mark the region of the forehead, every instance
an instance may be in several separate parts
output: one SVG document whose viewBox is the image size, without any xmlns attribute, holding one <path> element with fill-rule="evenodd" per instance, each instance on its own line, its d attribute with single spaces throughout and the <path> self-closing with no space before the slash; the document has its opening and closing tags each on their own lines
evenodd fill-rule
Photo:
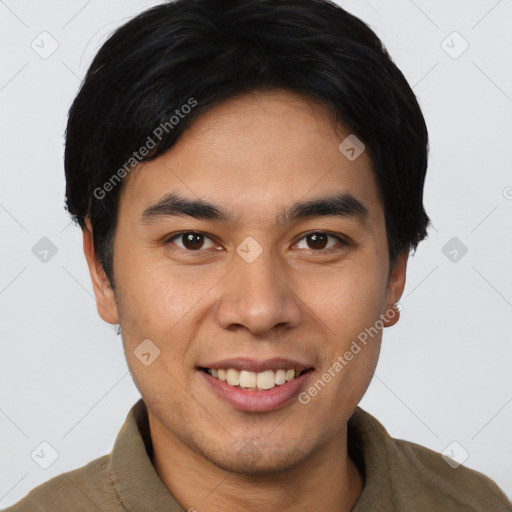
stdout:
<svg viewBox="0 0 512 512">
<path fill-rule="evenodd" d="M 306 97 L 286 91 L 252 93 L 227 100 L 198 117 L 188 128 L 173 147 L 155 160 L 141 164 L 127 176 L 121 194 L 120 210 L 124 213 L 141 214 L 148 206 L 169 192 L 175 192 L 190 199 L 199 198 L 227 206 L 239 221 L 249 218 L 272 222 L 276 219 L 276 209 L 281 211 L 284 204 L 337 193 L 349 193 L 368 208 L 371 218 L 382 213 L 371 160 L 366 150 L 355 158 L 348 158 L 346 153 L 340 150 L 340 146 L 351 134 L 342 124 L 335 125 L 327 107 Z"/>
</svg>

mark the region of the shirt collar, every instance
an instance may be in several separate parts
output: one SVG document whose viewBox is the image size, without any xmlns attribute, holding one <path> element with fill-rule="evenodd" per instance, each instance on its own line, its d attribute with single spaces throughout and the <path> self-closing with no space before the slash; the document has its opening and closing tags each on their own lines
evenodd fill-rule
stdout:
<svg viewBox="0 0 512 512">
<path fill-rule="evenodd" d="M 349 455 L 356 465 L 364 480 L 364 487 L 361 495 L 351 512 L 368 512 L 376 510 L 401 510 L 396 502 L 390 475 L 390 469 L 392 465 L 393 439 L 382 425 L 371 415 L 358 406 L 349 420 L 347 434 Z"/>
<path fill-rule="evenodd" d="M 115 487 L 120 500 L 127 510 L 139 512 L 153 512 L 157 510 L 166 510 L 170 512 L 184 512 L 184 510 L 173 497 L 156 471 L 152 463 L 153 449 L 150 435 L 148 418 L 146 406 L 142 398 L 130 409 L 125 422 L 116 439 L 113 449 L 110 463 Z"/>
<path fill-rule="evenodd" d="M 152 464 L 153 451 L 146 405 L 141 397 L 132 407 L 117 437 L 112 451 L 110 463 L 114 482 L 119 498 L 126 509 L 141 512 L 154 512 L 154 510 L 167 510 L 171 512 L 185 512 L 166 487 Z M 364 489 L 352 512 L 373 511 L 377 503 L 383 509 L 393 509 L 395 502 L 389 475 L 389 458 L 392 439 L 382 425 L 372 416 L 357 406 L 348 423 L 348 452 L 364 479 Z"/>
</svg>

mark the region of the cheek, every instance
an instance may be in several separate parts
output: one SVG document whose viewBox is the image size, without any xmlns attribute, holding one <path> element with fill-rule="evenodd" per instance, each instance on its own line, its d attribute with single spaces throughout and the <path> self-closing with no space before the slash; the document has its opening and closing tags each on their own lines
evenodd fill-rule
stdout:
<svg viewBox="0 0 512 512">
<path fill-rule="evenodd" d="M 128 268 L 133 269 L 128 276 L 119 273 L 120 289 L 118 310 L 120 323 L 122 328 L 124 352 L 133 379 L 142 396 L 147 397 L 150 403 L 154 404 L 160 401 L 178 407 L 182 406 L 183 397 L 177 391 L 187 384 L 184 364 L 190 340 L 194 333 L 190 326 L 190 314 L 201 298 L 199 290 L 201 286 L 187 280 L 178 278 L 169 269 L 146 266 L 142 268 L 133 264 Z"/>
<path fill-rule="evenodd" d="M 318 325 L 324 332 L 326 343 L 322 349 L 322 368 L 317 378 L 329 381 L 328 390 L 323 397 L 323 403 L 332 403 L 332 410 L 339 410 L 340 415 L 356 406 L 370 383 L 378 360 L 382 329 L 374 329 L 381 313 L 383 297 L 382 292 L 382 278 L 377 271 L 373 272 L 367 270 L 377 267 L 368 265 L 365 272 L 359 272 L 355 265 L 350 270 L 346 268 L 342 271 L 330 275 L 329 279 L 318 281 L 314 291 L 309 297 L 309 302 L 318 320 Z M 341 396 L 345 405 L 341 410 L 338 405 Z M 321 389 L 323 384 L 318 384 L 316 388 Z"/>
<path fill-rule="evenodd" d="M 161 263 L 150 264 L 147 259 L 141 257 L 130 261 L 126 261 L 119 265 L 118 279 L 120 292 L 120 316 L 125 320 L 127 326 L 143 334 L 151 334 L 161 339 L 177 324 L 183 321 L 214 285 L 218 278 L 206 272 L 200 274 L 191 267 L 173 267 L 169 264 Z"/>
<path fill-rule="evenodd" d="M 378 318 L 381 311 L 383 300 L 383 285 L 380 274 L 370 271 L 372 267 L 368 266 L 366 272 L 361 272 L 354 268 L 347 268 L 342 271 L 332 273 L 321 281 L 317 280 L 314 289 L 311 293 L 309 301 L 316 313 L 328 330 L 329 337 L 335 340 L 340 349 L 348 342 L 355 338 L 363 331 L 373 325 Z"/>
</svg>

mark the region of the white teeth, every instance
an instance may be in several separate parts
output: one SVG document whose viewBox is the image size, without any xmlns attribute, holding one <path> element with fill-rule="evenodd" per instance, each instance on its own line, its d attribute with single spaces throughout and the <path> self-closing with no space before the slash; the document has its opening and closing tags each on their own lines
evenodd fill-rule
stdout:
<svg viewBox="0 0 512 512">
<path fill-rule="evenodd" d="M 252 388 L 256 387 L 257 378 L 256 373 L 243 370 L 240 373 L 239 381 L 239 385 L 244 388 Z"/>
<path fill-rule="evenodd" d="M 275 372 L 275 384 L 277 385 L 281 385 L 285 383 L 286 381 L 286 372 L 284 369 L 280 369 Z"/>
<path fill-rule="evenodd" d="M 227 383 L 233 386 L 236 386 L 240 384 L 240 372 L 235 369 L 228 369 L 226 375 L 226 379 Z"/>
<path fill-rule="evenodd" d="M 293 369 L 279 369 L 275 371 L 267 370 L 259 373 L 243 370 L 240 371 L 232 368 L 227 369 L 209 369 L 208 372 L 213 377 L 226 382 L 230 385 L 253 390 L 268 390 L 292 380 L 300 375 Z"/>
<path fill-rule="evenodd" d="M 270 389 L 274 387 L 275 385 L 275 375 L 273 371 L 269 370 L 264 372 L 260 373 L 257 374 L 257 387 L 260 389 Z"/>
</svg>

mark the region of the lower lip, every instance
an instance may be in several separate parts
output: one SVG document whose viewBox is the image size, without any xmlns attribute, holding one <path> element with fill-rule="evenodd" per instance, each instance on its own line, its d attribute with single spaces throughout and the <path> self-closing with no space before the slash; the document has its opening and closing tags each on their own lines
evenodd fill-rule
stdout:
<svg viewBox="0 0 512 512">
<path fill-rule="evenodd" d="M 199 370 L 199 372 L 207 382 L 222 399 L 238 410 L 254 412 L 261 412 L 272 411 L 285 405 L 295 399 L 305 385 L 306 381 L 313 372 L 313 370 L 308 370 L 296 378 L 281 385 L 276 385 L 273 389 L 259 391 L 257 390 L 246 390 L 232 386 L 218 379 L 213 377 L 204 371 Z"/>
</svg>

